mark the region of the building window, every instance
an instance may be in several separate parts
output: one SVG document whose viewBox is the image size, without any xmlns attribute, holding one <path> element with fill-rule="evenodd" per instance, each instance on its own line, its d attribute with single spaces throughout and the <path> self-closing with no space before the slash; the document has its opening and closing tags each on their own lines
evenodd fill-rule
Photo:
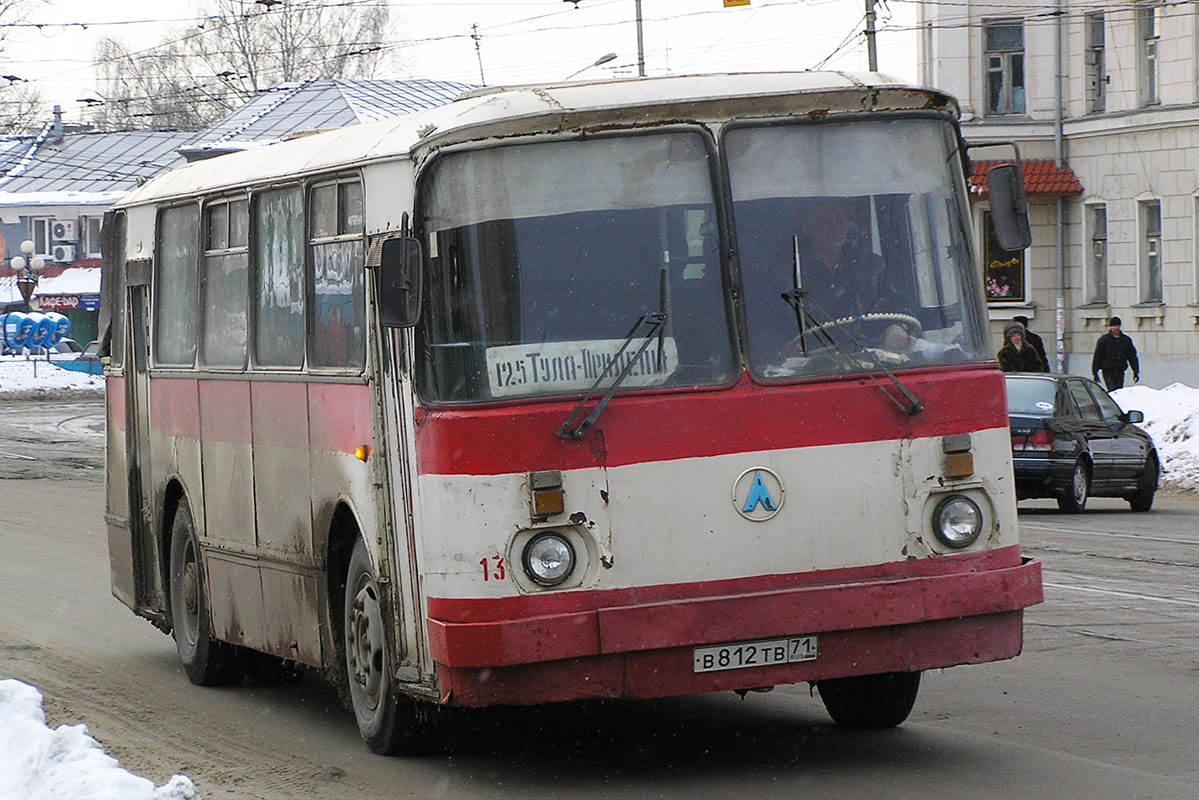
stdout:
<svg viewBox="0 0 1199 800">
<path fill-rule="evenodd" d="M 987 302 L 995 303 L 1026 302 L 1027 298 L 1025 280 L 1025 260 L 1024 251 L 1009 251 L 1002 249 L 997 239 L 989 212 L 983 212 L 983 222 L 985 230 L 984 280 Z"/>
<path fill-rule="evenodd" d="M 82 245 L 83 257 L 92 258 L 101 258 L 101 237 L 102 217 L 85 217 L 81 219 L 82 231 Z"/>
<path fill-rule="evenodd" d="M 1025 114 L 1024 46 L 1022 23 L 1017 21 L 984 23 L 987 115 Z"/>
<path fill-rule="evenodd" d="M 1161 238 L 1161 213 L 1160 200 L 1140 202 L 1141 256 L 1141 302 L 1161 302 L 1163 297 Z"/>
<path fill-rule="evenodd" d="M 52 218 L 30 218 L 30 238 L 33 242 L 35 247 L 33 254 L 48 260 L 52 257 L 52 247 L 53 243 L 51 238 Z"/>
<path fill-rule="evenodd" d="M 1091 303 L 1106 303 L 1108 287 L 1107 268 L 1108 263 L 1107 216 L 1105 205 L 1095 205 L 1086 207 L 1090 232 L 1090 243 L 1087 266 L 1087 301 Z"/>
<path fill-rule="evenodd" d="M 1158 3 L 1139 7 L 1137 11 L 1137 23 L 1139 46 L 1140 66 L 1139 85 L 1141 105 L 1152 105 L 1160 102 L 1159 89 L 1159 52 L 1161 19 L 1164 7 Z"/>
<path fill-rule="evenodd" d="M 1086 40 L 1085 63 L 1086 91 L 1087 113 L 1097 113 L 1105 110 L 1105 101 L 1107 78 L 1105 66 L 1105 42 L 1104 13 L 1093 13 L 1086 16 Z"/>
</svg>

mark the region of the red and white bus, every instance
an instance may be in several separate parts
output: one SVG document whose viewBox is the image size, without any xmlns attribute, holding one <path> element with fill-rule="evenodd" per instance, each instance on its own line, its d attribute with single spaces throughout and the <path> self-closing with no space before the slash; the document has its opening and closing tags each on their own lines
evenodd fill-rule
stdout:
<svg viewBox="0 0 1199 800">
<path fill-rule="evenodd" d="M 812 682 L 836 722 L 856 728 L 898 725 L 910 712 L 923 670 L 1011 658 L 1022 650 L 1022 609 L 1042 600 L 1039 564 L 1020 555 L 1003 380 L 992 355 L 965 185 L 966 160 L 951 96 L 872 75 L 797 73 L 662 78 L 476 90 L 443 107 L 190 164 L 152 180 L 123 200 L 106 225 L 105 288 L 109 325 L 107 515 L 114 596 L 173 636 L 190 680 L 203 685 L 286 679 L 305 664 L 345 682 L 363 736 L 375 752 L 401 753 L 427 746 L 438 706 L 533 704 L 584 698 L 651 698 Z M 1015 219 L 991 192 L 997 223 Z"/>
</svg>

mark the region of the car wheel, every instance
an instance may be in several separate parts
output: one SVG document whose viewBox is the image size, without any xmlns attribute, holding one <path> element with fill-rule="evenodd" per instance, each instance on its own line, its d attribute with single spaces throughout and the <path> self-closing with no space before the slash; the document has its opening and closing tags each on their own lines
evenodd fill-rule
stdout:
<svg viewBox="0 0 1199 800">
<path fill-rule="evenodd" d="M 1128 501 L 1132 510 L 1138 512 L 1146 512 L 1151 510 L 1159 480 L 1159 465 L 1156 456 L 1151 454 L 1146 461 L 1145 467 L 1139 480 L 1136 492 Z"/>
<path fill-rule="evenodd" d="M 192 517 L 187 503 L 180 503 L 172 524 L 170 556 L 170 599 L 173 633 L 181 663 L 188 678 L 194 684 L 204 686 L 226 686 L 239 684 L 244 674 L 243 650 L 236 645 L 218 640 L 212 636 L 207 590 Z"/>
<path fill-rule="evenodd" d="M 378 581 L 363 541 L 359 540 L 355 545 L 350 560 L 345 587 L 344 606 L 345 659 L 349 692 L 361 736 L 373 752 L 384 755 L 412 754 L 427 751 L 434 742 L 439 707 L 414 700 L 398 692 L 390 655 L 391 630 L 385 623 Z"/>
<path fill-rule="evenodd" d="M 1075 464 L 1070 483 L 1066 493 L 1058 497 L 1058 505 L 1060 510 L 1069 513 L 1079 513 L 1084 511 L 1088 500 L 1090 475 L 1088 465 L 1081 460 Z"/>
<path fill-rule="evenodd" d="M 898 726 L 908 717 L 917 697 L 921 676 L 921 672 L 896 672 L 816 681 L 816 687 L 829 714 L 839 726 L 854 729 L 877 729 Z"/>
</svg>

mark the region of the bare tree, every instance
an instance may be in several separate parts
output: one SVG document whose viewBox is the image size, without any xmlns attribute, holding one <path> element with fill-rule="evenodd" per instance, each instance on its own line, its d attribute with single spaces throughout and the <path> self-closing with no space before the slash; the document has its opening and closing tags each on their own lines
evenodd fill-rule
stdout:
<svg viewBox="0 0 1199 800">
<path fill-rule="evenodd" d="M 386 58 L 385 36 L 389 15 L 386 4 L 324 4 L 306 0 L 273 3 L 250 0 L 206 0 L 199 13 L 200 26 L 172 32 L 158 47 L 132 53 L 113 40 L 102 41 L 95 58 L 99 84 L 104 103 L 91 114 L 93 121 L 106 127 L 193 128 L 211 124 L 260 91 L 278 83 L 327 78 L 359 78 L 372 76 Z"/>
<path fill-rule="evenodd" d="M 3 54 L 6 41 L 14 23 L 24 21 L 35 6 L 42 4 L 45 0 L 0 0 L 0 73 L 0 102 L 0 134 L 9 135 L 28 133 L 34 129 L 42 112 L 40 93 L 36 86 L 10 68 Z"/>
</svg>

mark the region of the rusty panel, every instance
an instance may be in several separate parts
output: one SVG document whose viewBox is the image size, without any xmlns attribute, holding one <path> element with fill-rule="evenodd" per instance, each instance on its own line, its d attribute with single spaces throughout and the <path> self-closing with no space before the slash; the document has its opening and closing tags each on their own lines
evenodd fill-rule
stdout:
<svg viewBox="0 0 1199 800">
<path fill-rule="evenodd" d="M 261 569 L 262 594 L 265 613 L 265 642 L 263 648 L 273 654 L 316 666 L 321 665 L 321 655 L 319 598 L 316 577 L 264 565 Z"/>
<path fill-rule="evenodd" d="M 123 378 L 109 377 L 106 383 L 106 515 L 112 594 L 131 609 L 136 606 L 136 592 L 133 561 L 132 536 L 129 526 L 129 500 L 128 471 L 126 453 L 125 385 Z"/>
<path fill-rule="evenodd" d="M 307 400 L 306 384 L 299 382 L 253 382 L 251 386 L 252 439 L 255 470 L 254 491 L 259 553 L 289 563 L 314 566 L 312 538 Z"/>
<path fill-rule="evenodd" d="M 263 626 L 264 614 L 258 565 L 252 562 L 228 558 L 220 554 L 206 552 L 205 557 L 207 569 L 209 604 L 212 620 L 212 632 L 218 639 L 253 646 L 259 646 L 265 639 Z"/>
<path fill-rule="evenodd" d="M 243 552 L 253 552 L 256 545 L 254 501 L 254 482 L 250 422 L 250 383 L 245 381 L 200 381 L 199 388 L 201 447 L 203 472 L 205 528 L 208 541 Z"/>
</svg>

